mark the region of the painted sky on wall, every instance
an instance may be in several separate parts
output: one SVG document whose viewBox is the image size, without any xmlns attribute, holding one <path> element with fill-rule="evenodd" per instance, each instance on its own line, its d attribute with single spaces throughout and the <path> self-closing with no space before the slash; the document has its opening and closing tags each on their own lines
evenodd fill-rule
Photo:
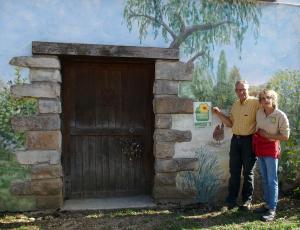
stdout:
<svg viewBox="0 0 300 230">
<path fill-rule="evenodd" d="M 140 43 L 138 36 L 137 27 L 130 33 L 125 24 L 123 18 L 123 11 L 125 0 L 67 0 L 63 1 L 59 0 L 0 0 L 0 78 L 5 82 L 13 78 L 14 69 L 8 63 L 11 58 L 15 56 L 31 56 L 31 41 L 38 41 L 65 42 L 101 44 L 141 46 L 169 47 L 160 36 L 155 41 L 150 33 L 146 40 Z M 279 69 L 300 69 L 300 0 L 280 0 L 280 2 L 293 3 L 294 6 L 287 4 L 265 4 L 262 11 L 261 30 L 259 38 L 255 41 L 252 36 L 246 37 L 241 54 L 232 46 L 222 47 L 216 50 L 225 49 L 229 68 L 235 64 L 240 70 L 242 77 L 246 79 L 252 84 L 261 84 Z M 216 51 L 216 60 L 219 55 Z"/>
</svg>

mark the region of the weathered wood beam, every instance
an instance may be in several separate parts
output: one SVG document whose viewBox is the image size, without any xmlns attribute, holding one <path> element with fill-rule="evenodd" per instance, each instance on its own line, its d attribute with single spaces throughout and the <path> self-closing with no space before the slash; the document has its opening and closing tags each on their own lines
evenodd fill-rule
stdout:
<svg viewBox="0 0 300 230">
<path fill-rule="evenodd" d="M 110 57 L 116 57 L 139 58 L 160 59 L 179 60 L 179 49 L 164 48 L 152 47 L 147 47 L 125 46 L 103 45 L 90 44 L 68 43 L 58 43 L 50 42 L 32 41 L 32 54 L 37 55 L 80 55 L 87 56 Z"/>
</svg>

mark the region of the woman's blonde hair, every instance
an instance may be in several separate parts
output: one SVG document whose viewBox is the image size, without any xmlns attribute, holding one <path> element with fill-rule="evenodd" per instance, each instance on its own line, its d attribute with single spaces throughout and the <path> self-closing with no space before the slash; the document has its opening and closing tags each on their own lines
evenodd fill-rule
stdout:
<svg viewBox="0 0 300 230">
<path fill-rule="evenodd" d="M 261 101 L 264 96 L 271 97 L 272 101 L 272 104 L 273 108 L 278 108 L 278 94 L 273 90 L 267 89 L 263 89 L 259 94 L 259 99 L 260 103 Z"/>
</svg>

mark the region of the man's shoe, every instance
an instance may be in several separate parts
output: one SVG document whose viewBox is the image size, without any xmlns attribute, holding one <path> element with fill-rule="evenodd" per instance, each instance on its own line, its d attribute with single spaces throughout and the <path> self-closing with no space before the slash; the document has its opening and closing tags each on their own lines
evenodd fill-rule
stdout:
<svg viewBox="0 0 300 230">
<path fill-rule="evenodd" d="M 237 204 L 233 202 L 226 202 L 225 207 L 224 205 L 221 209 L 223 212 L 234 209 L 236 206 L 237 208 Z"/>
<path fill-rule="evenodd" d="M 244 211 L 250 211 L 251 209 L 251 201 L 248 201 L 244 202 L 240 207 L 239 205 L 239 210 Z"/>
<path fill-rule="evenodd" d="M 234 208 L 237 207 L 237 204 L 235 203 L 227 203 L 226 205 L 229 211 L 230 210 Z"/>
<path fill-rule="evenodd" d="M 254 212 L 260 214 L 264 214 L 268 212 L 269 210 L 269 208 L 265 205 L 262 206 L 254 210 Z"/>
<path fill-rule="evenodd" d="M 273 221 L 275 217 L 276 213 L 275 210 L 269 209 L 267 213 L 266 214 L 262 216 L 262 220 L 267 222 L 268 221 Z"/>
</svg>

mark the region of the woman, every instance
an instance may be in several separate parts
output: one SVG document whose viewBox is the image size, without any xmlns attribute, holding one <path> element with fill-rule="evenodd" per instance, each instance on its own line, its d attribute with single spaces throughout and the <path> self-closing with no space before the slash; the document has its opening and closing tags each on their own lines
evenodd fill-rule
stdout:
<svg viewBox="0 0 300 230">
<path fill-rule="evenodd" d="M 257 126 L 257 131 L 253 138 L 254 150 L 258 158 L 263 187 L 265 206 L 255 211 L 259 212 L 263 212 L 262 220 L 267 221 L 272 221 L 275 217 L 278 198 L 278 177 L 277 173 L 278 165 L 278 161 L 280 154 L 280 141 L 287 141 L 290 133 L 289 122 L 286 114 L 277 108 L 277 93 L 272 90 L 264 89 L 259 95 L 259 100 L 262 106 L 257 112 L 256 116 Z"/>
</svg>

